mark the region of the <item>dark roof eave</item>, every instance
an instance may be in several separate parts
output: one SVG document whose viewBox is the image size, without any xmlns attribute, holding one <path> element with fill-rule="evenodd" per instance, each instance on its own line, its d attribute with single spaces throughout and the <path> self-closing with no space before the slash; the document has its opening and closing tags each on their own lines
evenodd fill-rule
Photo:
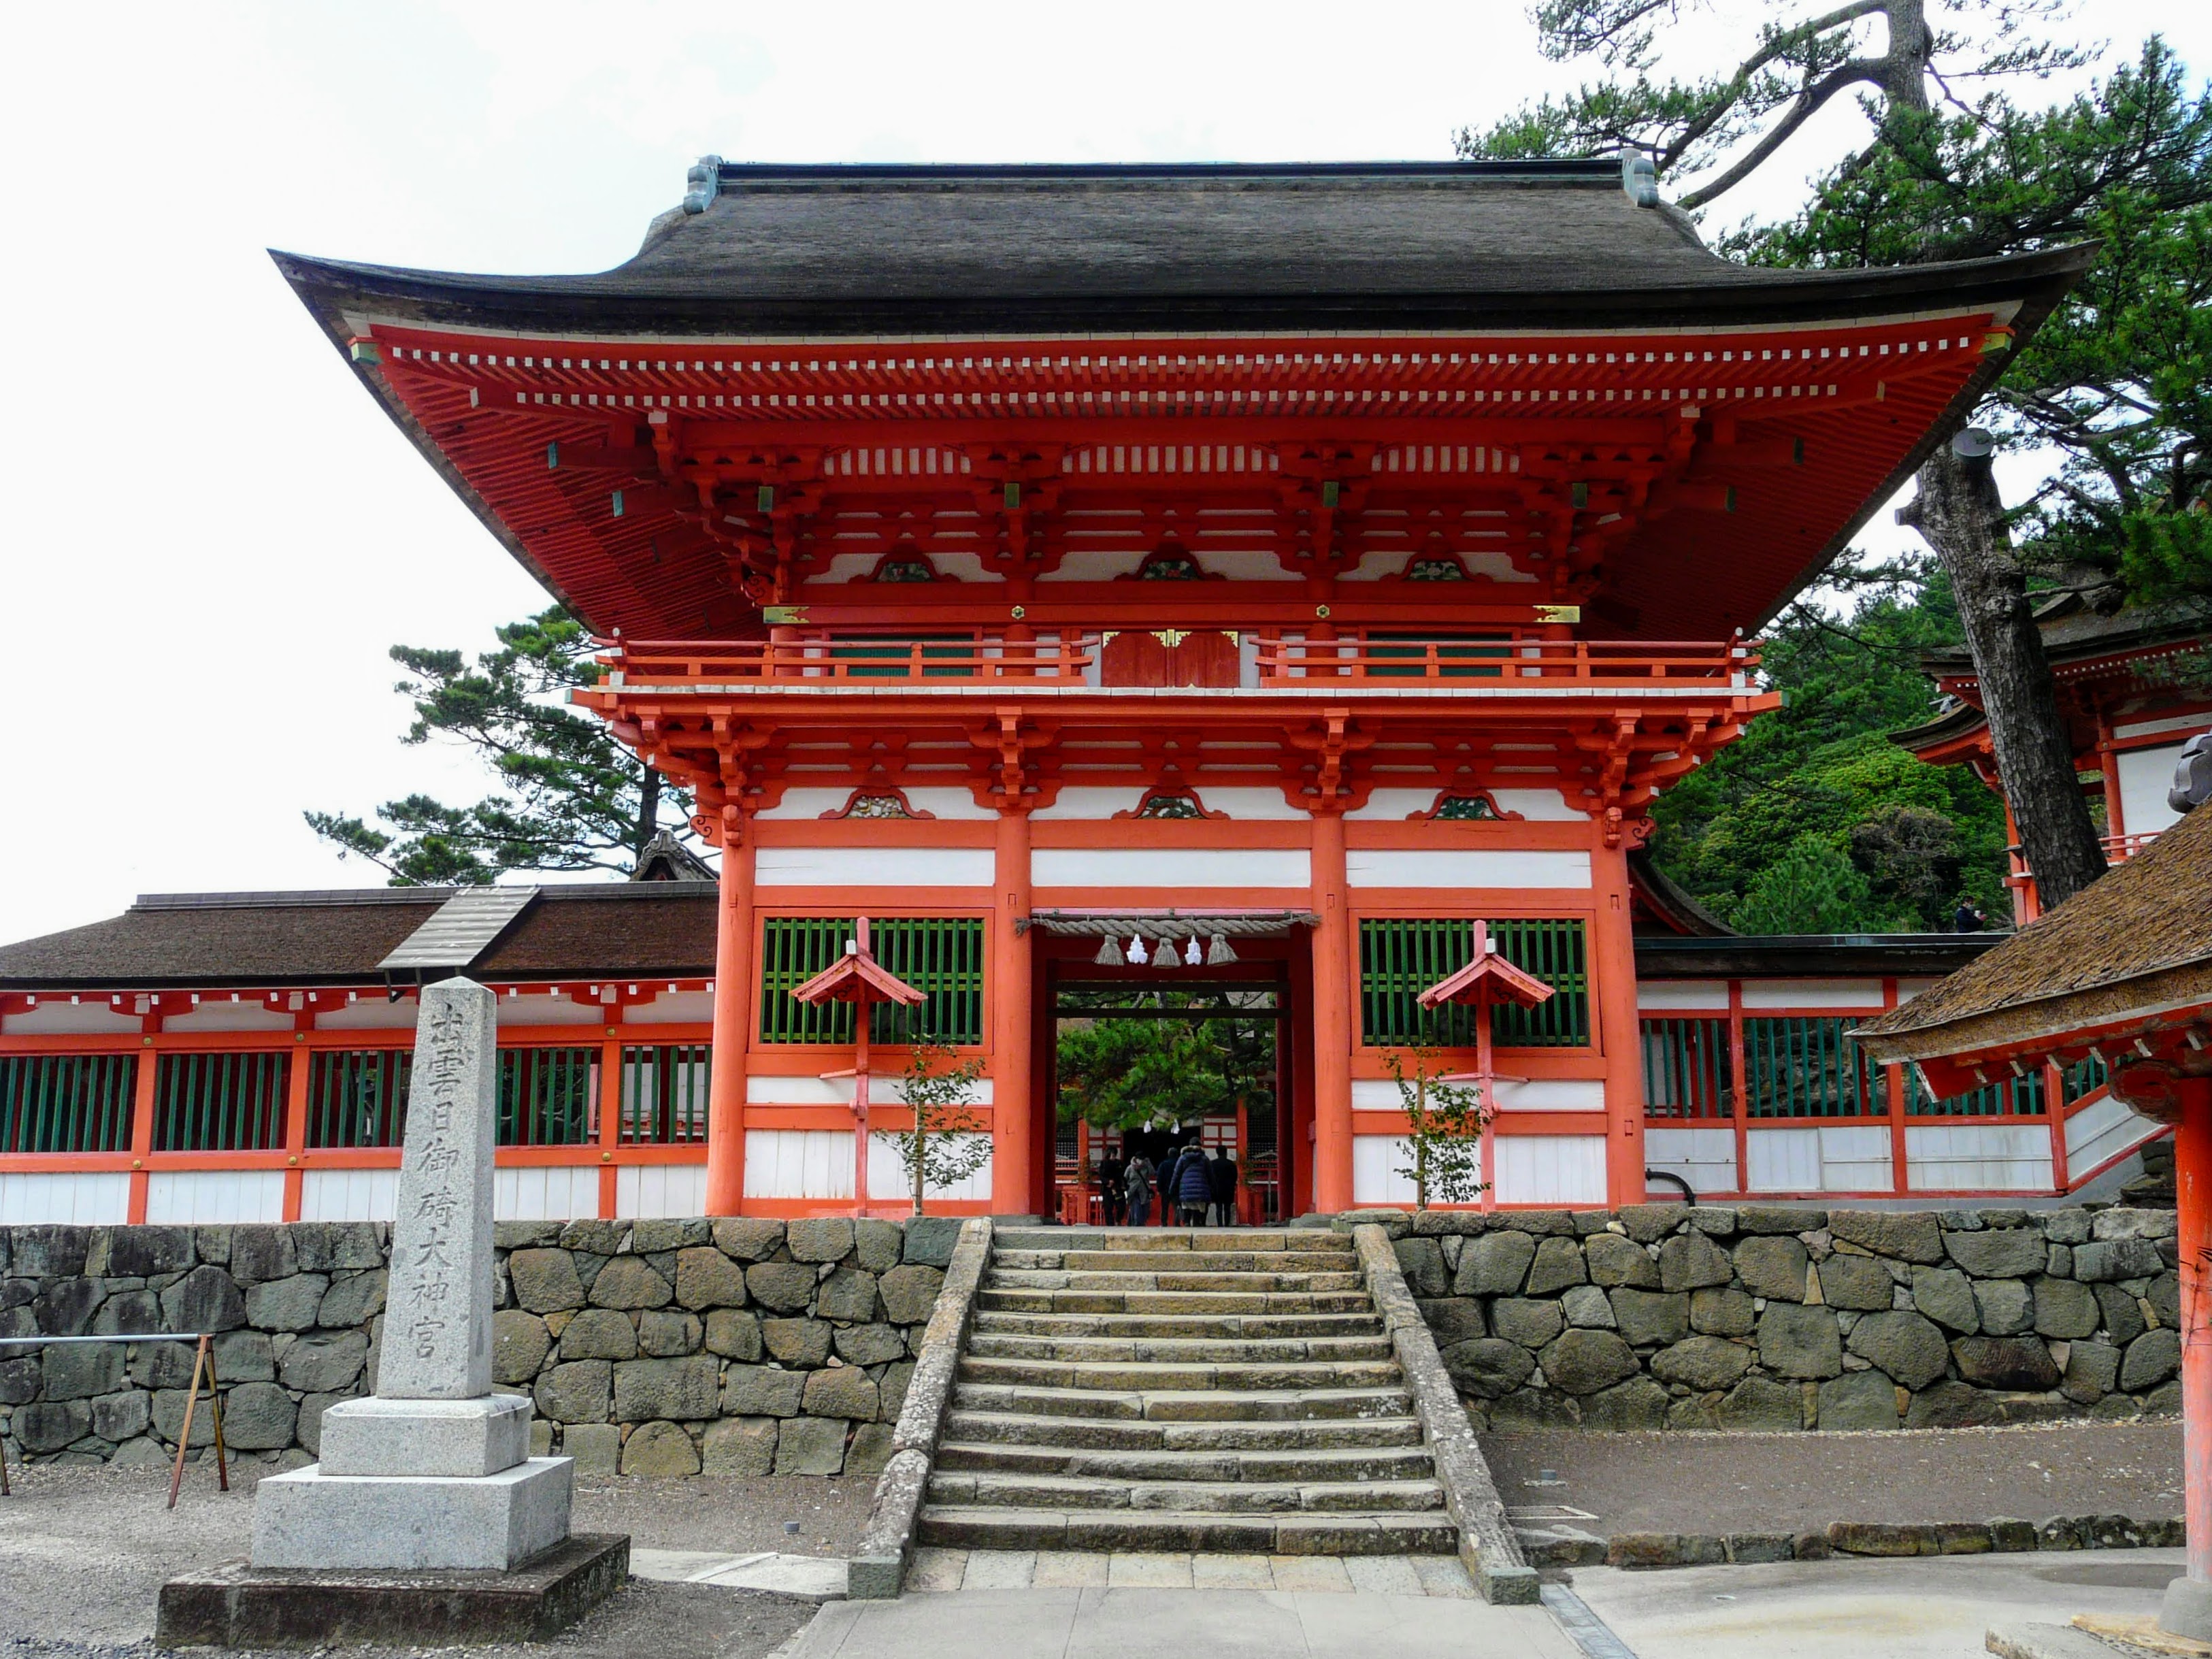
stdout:
<svg viewBox="0 0 2212 1659">
<path fill-rule="evenodd" d="M 2050 1045 L 2128 1018 L 2130 1008 L 2183 1008 L 2212 998 L 2212 957 L 2161 965 L 2140 973 L 1988 1008 L 1976 1009 L 1923 1024 L 1914 1024 L 1911 1002 L 1861 1027 L 1853 1034 L 1874 1058 L 1882 1062 L 1938 1058 L 1967 1058 L 1981 1051 Z"/>
<path fill-rule="evenodd" d="M 1862 976 L 1920 976 L 1946 974 L 1998 945 L 2005 934 L 1934 934 L 1687 937 L 1642 936 L 1634 940 L 1638 980 L 1702 979 L 1842 973 Z"/>
<path fill-rule="evenodd" d="M 760 299 L 668 286 L 619 286 L 618 273 L 566 277 L 477 276 L 321 259 L 271 250 L 280 271 L 329 327 L 346 306 L 393 308 L 426 325 L 553 333 L 838 337 L 1219 330 L 1229 331 L 1367 329 L 1394 331 L 1510 327 L 1667 326 L 1814 322 L 1845 318 L 1870 305 L 1888 311 L 2042 301 L 2037 321 L 2087 261 L 2087 249 L 2064 248 L 1996 259 L 1861 270 L 1730 275 L 1708 283 L 1576 289 L 1546 283 L 1516 290 L 1285 292 L 953 294 L 869 299 Z"/>
</svg>

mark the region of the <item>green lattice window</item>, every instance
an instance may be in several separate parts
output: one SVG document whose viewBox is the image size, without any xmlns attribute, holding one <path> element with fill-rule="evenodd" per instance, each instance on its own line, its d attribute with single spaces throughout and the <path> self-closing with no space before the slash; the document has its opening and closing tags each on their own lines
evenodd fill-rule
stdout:
<svg viewBox="0 0 2212 1659">
<path fill-rule="evenodd" d="M 2045 1115 L 2045 1077 L 2040 1065 L 2030 1067 L 2024 1076 L 1999 1078 L 1978 1089 L 1939 1100 L 1929 1096 L 1915 1067 L 1906 1066 L 1906 1114 L 1912 1116 L 1980 1117 L 2011 1115 L 2039 1116 Z"/>
<path fill-rule="evenodd" d="M 711 1045 L 702 1043 L 628 1047 L 622 1049 L 621 1138 L 623 1144 L 704 1144 L 707 1139 Z"/>
<path fill-rule="evenodd" d="M 13 1153 L 118 1152 L 129 1149 L 137 1056 L 128 1054 L 35 1054 L 0 1056 L 0 1152 Z"/>
<path fill-rule="evenodd" d="M 1648 1117 L 1671 1119 L 1719 1119 L 1729 1116 L 1732 1072 L 1727 1018 L 1665 1018 L 1641 1019 L 1644 1096 Z"/>
<path fill-rule="evenodd" d="M 402 1146 L 413 1055 L 409 1048 L 323 1052 L 314 1054 L 309 1087 L 307 1146 L 315 1148 L 386 1148 Z"/>
<path fill-rule="evenodd" d="M 1416 1000 L 1421 992 L 1472 960 L 1474 918 L 1383 918 L 1363 920 L 1359 932 L 1362 1041 L 1368 1047 L 1430 1043 L 1443 1047 L 1474 1046 L 1475 1010 L 1455 1006 L 1424 1012 Z M 1503 1006 L 1492 1012 L 1492 1040 L 1501 1047 L 1587 1047 L 1590 1041 L 1584 924 L 1579 919 L 1517 918 L 1487 921 L 1489 937 L 1497 949 L 1516 965 L 1552 986 L 1555 995 L 1532 1010 Z"/>
<path fill-rule="evenodd" d="M 1846 1034 L 1859 1019 L 1827 1017 L 1746 1017 L 1743 1024 L 1747 1115 L 1753 1117 L 1850 1117 L 1887 1115 L 1887 1098 L 1880 1070 L 1864 1057 Z"/>
<path fill-rule="evenodd" d="M 926 1036 L 952 1045 L 975 1045 L 982 1042 L 984 927 L 979 917 L 871 919 L 871 943 L 875 957 L 886 970 L 927 994 L 927 1000 L 912 1007 L 878 1004 L 871 1009 L 871 1042 L 899 1043 Z M 836 961 L 854 931 L 851 917 L 769 918 L 763 926 L 760 1039 L 763 1043 L 850 1044 L 854 1039 L 854 1010 L 849 1004 L 805 1005 L 789 993 Z"/>
<path fill-rule="evenodd" d="M 291 1055 L 289 1051 L 172 1054 L 161 1056 L 157 1071 L 155 1150 L 167 1152 L 217 1152 L 278 1149 L 283 1145 L 283 1120 Z"/>
<path fill-rule="evenodd" d="M 592 1115 L 599 1050 L 593 1047 L 501 1048 L 498 1052 L 497 1140 L 499 1145 L 558 1146 L 587 1144 L 595 1138 Z"/>
</svg>

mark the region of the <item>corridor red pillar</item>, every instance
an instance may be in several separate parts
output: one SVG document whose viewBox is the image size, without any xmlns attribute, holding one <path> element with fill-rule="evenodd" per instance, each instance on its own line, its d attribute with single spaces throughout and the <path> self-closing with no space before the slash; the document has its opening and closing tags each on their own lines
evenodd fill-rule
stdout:
<svg viewBox="0 0 2212 1659">
<path fill-rule="evenodd" d="M 708 1114 L 708 1159 L 704 1211 L 709 1216 L 740 1214 L 744 1183 L 744 1109 L 753 965 L 754 854 L 743 814 L 735 809 L 723 810 Z"/>
</svg>

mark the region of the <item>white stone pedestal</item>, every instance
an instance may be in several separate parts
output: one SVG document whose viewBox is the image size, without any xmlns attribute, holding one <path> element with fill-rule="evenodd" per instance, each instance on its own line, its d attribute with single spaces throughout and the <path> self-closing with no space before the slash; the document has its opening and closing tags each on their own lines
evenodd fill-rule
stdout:
<svg viewBox="0 0 2212 1659">
<path fill-rule="evenodd" d="M 256 1492 L 252 1559 L 253 1568 L 512 1570 L 562 1542 L 568 1534 L 573 1464 L 568 1458 L 533 1458 L 495 1474 L 471 1478 L 331 1475 L 319 1465 L 264 1479 Z"/>
<path fill-rule="evenodd" d="M 328 1407 L 321 1422 L 319 1468 L 325 1477 L 401 1475 L 460 1478 L 488 1476 L 514 1467 L 527 1459 L 532 1407 L 529 1398 L 515 1395 L 490 1395 L 471 1400 L 397 1400 L 374 1396 L 343 1401 Z"/>
</svg>

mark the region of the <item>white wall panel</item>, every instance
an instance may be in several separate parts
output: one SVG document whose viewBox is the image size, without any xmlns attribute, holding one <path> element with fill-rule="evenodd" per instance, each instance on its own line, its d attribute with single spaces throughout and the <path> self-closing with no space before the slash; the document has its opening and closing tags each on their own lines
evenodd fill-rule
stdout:
<svg viewBox="0 0 2212 1659">
<path fill-rule="evenodd" d="M 868 1170 L 871 1209 L 895 1203 L 904 1198 L 910 1206 L 911 1181 L 901 1159 L 896 1138 L 888 1133 L 871 1133 Z M 952 1185 L 929 1188 L 925 1205 L 941 1200 L 970 1200 L 988 1203 L 992 1195 L 993 1169 L 990 1157 L 985 1157 L 981 1168 L 967 1180 Z M 979 1141 L 988 1145 L 988 1135 L 963 1133 L 946 1138 L 952 1143 L 971 1146 Z M 846 1137 L 848 1168 L 850 1139 Z"/>
<path fill-rule="evenodd" d="M 0 1173 L 0 1225 L 46 1224 L 119 1225 L 128 1221 L 130 1175 L 119 1172 Z"/>
<path fill-rule="evenodd" d="M 673 993 L 663 991 L 648 1002 L 634 1004 L 623 1010 L 625 1023 L 641 1024 L 686 1023 L 706 1024 L 712 1022 L 714 995 L 704 991 Z"/>
<path fill-rule="evenodd" d="M 1412 1205 L 1416 1195 L 1413 1182 L 1397 1170 L 1412 1161 L 1407 1141 L 1401 1136 L 1354 1134 L 1352 1140 L 1353 1161 L 1353 1200 L 1356 1205 Z"/>
<path fill-rule="evenodd" d="M 811 848 L 762 847 L 756 852 L 756 883 L 757 887 L 990 887 L 994 879 L 994 854 L 988 848 L 929 847 L 858 847 Z"/>
<path fill-rule="evenodd" d="M 1310 888 L 1310 855 L 1305 848 L 1158 848 L 1131 847 L 1115 848 L 1038 848 L 1032 853 L 1032 883 L 1034 888 Z M 1142 827 L 1132 824 L 1133 840 Z"/>
<path fill-rule="evenodd" d="M 206 1002 L 187 1012 L 165 1018 L 162 1029 L 167 1033 L 219 1032 L 290 1032 L 294 1028 L 294 1017 L 290 1012 L 271 1010 L 258 1000 L 231 1002 L 228 1000 Z"/>
<path fill-rule="evenodd" d="M 283 1219 L 284 1177 L 283 1170 L 213 1171 L 155 1171 L 149 1178 L 146 1220 L 149 1224 L 227 1224 L 279 1222 Z"/>
<path fill-rule="evenodd" d="M 794 787 L 787 790 L 777 805 L 756 815 L 763 820 L 820 820 L 824 813 L 842 811 L 854 795 L 850 787 L 830 788 Z M 904 788 L 905 799 L 918 812 L 926 812 L 941 820 L 994 820 L 995 811 L 977 805 L 970 791 L 964 788 L 916 786 Z"/>
<path fill-rule="evenodd" d="M 1588 888 L 1592 881 L 1590 858 L 1587 852 L 1462 849 L 1389 850 L 1355 848 L 1346 853 L 1347 882 L 1352 888 L 1445 888 L 1449 889 Z"/>
<path fill-rule="evenodd" d="M 1497 788 L 1492 791 L 1492 797 L 1502 811 L 1520 812 L 1527 820 L 1539 822 L 1588 822 L 1588 815 L 1569 803 L 1559 789 Z"/>
<path fill-rule="evenodd" d="M 599 1171 L 596 1166 L 546 1166 L 495 1169 L 494 1172 L 494 1207 L 495 1218 L 501 1220 L 562 1220 L 596 1218 L 599 1214 Z"/>
<path fill-rule="evenodd" d="M 315 1015 L 316 1030 L 411 1030 L 417 1024 L 418 1002 L 410 996 L 392 1003 L 380 994 Z"/>
<path fill-rule="evenodd" d="M 1729 993 L 1726 981 L 1638 981 L 1637 998 L 1639 1012 L 1705 1012 L 1725 1013 L 1729 1007 Z"/>
<path fill-rule="evenodd" d="M 703 1215 L 706 1172 L 703 1164 L 622 1165 L 617 1170 L 616 1216 L 623 1218 L 689 1218 Z"/>
<path fill-rule="evenodd" d="M 1646 1164 L 1651 1169 L 1666 1170 L 1683 1177 L 1696 1194 L 1737 1191 L 1734 1134 L 1733 1129 L 1664 1129 L 1651 1127 L 1645 1130 Z"/>
<path fill-rule="evenodd" d="M 390 1222 L 395 1218 L 399 1172 L 395 1169 L 310 1170 L 303 1173 L 301 1220 L 322 1222 Z"/>
<path fill-rule="evenodd" d="M 2179 815 L 2167 805 L 2167 793 L 2172 786 L 2182 745 L 2122 750 L 2116 756 L 2124 832 L 2131 836 L 2162 830 L 2178 821 Z"/>
<path fill-rule="evenodd" d="M 1751 1129 L 1747 1133 L 1747 1190 L 1759 1193 L 1817 1191 L 1822 1188 L 1820 1133 L 1817 1127 L 1784 1129 Z"/>
<path fill-rule="evenodd" d="M 1604 1082 L 1596 1079 L 1549 1079 L 1499 1082 L 1495 1085 L 1495 1103 L 1499 1110 L 1604 1110 Z M 1363 1079 L 1352 1083 L 1352 1103 L 1355 1111 L 1403 1111 L 1404 1100 L 1396 1084 L 1389 1079 Z"/>
<path fill-rule="evenodd" d="M 1493 1153 L 1497 1200 L 1503 1204 L 1602 1204 L 1607 1199 L 1606 1139 L 1603 1135 L 1577 1136 L 1501 1134 L 1495 1138 Z"/>
<path fill-rule="evenodd" d="M 2196 713 L 2141 721 L 2118 723 L 2113 728 L 2115 737 L 2125 738 L 2172 732 L 2192 735 L 2212 726 L 2212 714 Z"/>
<path fill-rule="evenodd" d="M 747 1078 L 747 1102 L 762 1104 L 851 1106 L 854 1097 L 854 1081 L 850 1077 L 825 1079 L 815 1076 L 755 1075 Z M 871 1073 L 871 1103 L 898 1104 L 904 1103 L 904 1075 Z M 981 1077 L 972 1086 L 975 1105 L 989 1105 L 993 1100 L 993 1079 Z"/>
<path fill-rule="evenodd" d="M 2042 1124 L 1958 1123 L 1907 1125 L 1907 1184 L 1912 1191 L 2047 1191 L 2051 1186 L 2049 1132 Z"/>
<path fill-rule="evenodd" d="M 580 1003 L 566 995 L 541 994 L 501 995 L 497 1000 L 497 1023 L 507 1027 L 554 1025 L 599 1025 L 613 1010 L 586 1003 Z"/>
<path fill-rule="evenodd" d="M 852 1199 L 854 1157 L 854 1136 L 849 1133 L 827 1130 L 750 1130 L 745 1135 L 744 1196 L 749 1199 Z"/>
<path fill-rule="evenodd" d="M 2135 1112 L 2113 1096 L 2107 1094 L 2084 1105 L 2067 1120 L 2066 1138 L 2069 1179 L 2076 1183 L 2104 1164 L 2158 1134 L 2163 1126 Z"/>
<path fill-rule="evenodd" d="M 143 1029 L 140 1017 L 112 1008 L 104 998 L 96 1002 L 73 1004 L 65 998 L 57 1000 L 42 1000 L 37 1006 L 0 1018 L 0 1031 L 10 1036 L 35 1035 L 140 1034 Z"/>
<path fill-rule="evenodd" d="M 1819 1129 L 1823 1190 L 1832 1192 L 1891 1192 L 1895 1188 L 1889 1127 L 1887 1123 L 1821 1125 Z"/>
<path fill-rule="evenodd" d="M 1881 980 L 1807 979 L 1752 979 L 1742 981 L 1743 1004 L 1747 1011 L 1783 1008 L 1853 1009 L 1881 1011 L 1884 992 Z"/>
</svg>

